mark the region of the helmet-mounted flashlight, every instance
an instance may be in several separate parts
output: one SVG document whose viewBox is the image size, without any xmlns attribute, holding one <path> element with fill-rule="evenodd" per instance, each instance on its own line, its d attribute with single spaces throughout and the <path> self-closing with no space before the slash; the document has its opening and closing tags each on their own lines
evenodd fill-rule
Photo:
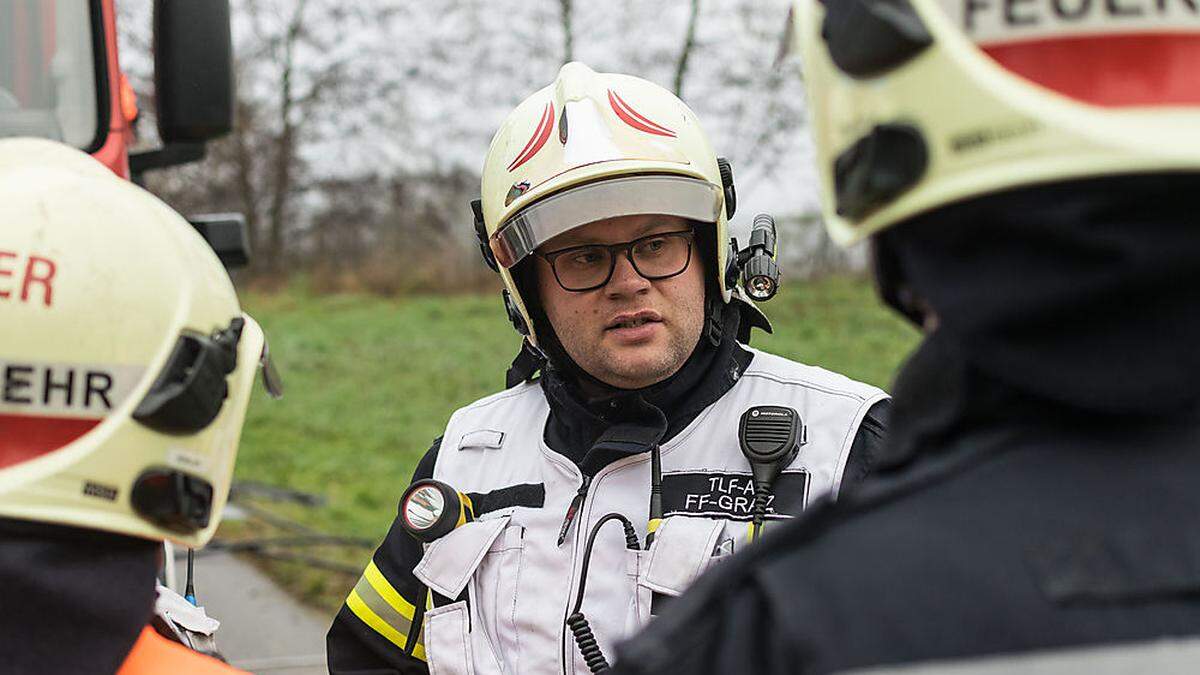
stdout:
<svg viewBox="0 0 1200 675">
<path fill-rule="evenodd" d="M 401 498 L 400 516 L 403 529 L 420 542 L 431 543 L 462 525 L 474 520 L 473 507 L 470 498 L 441 481 L 427 479 L 414 482 Z"/>
<path fill-rule="evenodd" d="M 754 218 L 747 247 L 738 252 L 738 264 L 741 269 L 742 286 L 749 297 L 758 302 L 769 300 L 775 295 L 779 287 L 780 272 L 776 261 L 777 235 L 776 224 L 769 214 L 759 214 Z"/>
</svg>

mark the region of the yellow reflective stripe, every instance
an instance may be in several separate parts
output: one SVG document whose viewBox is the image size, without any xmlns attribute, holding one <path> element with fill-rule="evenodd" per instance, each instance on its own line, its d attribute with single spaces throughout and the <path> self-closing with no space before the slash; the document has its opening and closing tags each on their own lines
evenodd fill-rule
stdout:
<svg viewBox="0 0 1200 675">
<path fill-rule="evenodd" d="M 401 649 L 404 649 L 407 640 L 407 636 L 399 632 L 376 614 L 362 599 L 358 594 L 356 590 L 352 590 L 346 600 L 347 605 L 355 615 L 371 628 Z"/>
<path fill-rule="evenodd" d="M 647 531 L 650 533 L 655 533 L 662 523 L 662 519 L 655 518 L 648 521 L 648 526 Z"/>
<path fill-rule="evenodd" d="M 377 593 L 394 609 L 401 615 L 411 621 L 414 615 L 415 607 L 401 596 L 386 579 L 372 560 L 368 565 L 363 576 Z"/>
</svg>

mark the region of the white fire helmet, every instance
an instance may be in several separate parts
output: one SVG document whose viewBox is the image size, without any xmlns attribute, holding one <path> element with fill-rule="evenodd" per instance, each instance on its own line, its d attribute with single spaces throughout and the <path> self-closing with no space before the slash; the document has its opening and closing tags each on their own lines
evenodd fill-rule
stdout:
<svg viewBox="0 0 1200 675">
<path fill-rule="evenodd" d="M 631 75 L 596 73 L 580 62 L 564 64 L 555 82 L 527 98 L 505 120 L 492 141 L 483 166 L 481 202 L 475 202 L 476 229 L 485 258 L 502 275 L 510 317 L 533 346 L 538 344 L 526 298 L 522 297 L 510 270 L 550 238 L 583 225 L 611 217 L 661 213 L 711 225 L 712 267 L 725 303 L 731 299 L 725 273 L 729 259 L 727 221 L 735 209 L 732 175 L 727 163 L 715 154 L 694 113 L 682 101 L 662 87 Z"/>
<path fill-rule="evenodd" d="M 211 538 L 226 500 L 247 404 L 260 361 L 265 358 L 265 337 L 257 324 L 242 312 L 229 277 L 213 251 L 183 218 L 145 191 L 119 178 L 82 152 L 40 139 L 0 139 L 0 356 L 0 517 L 67 525 L 199 547 Z"/>
<path fill-rule="evenodd" d="M 1023 186 L 1114 174 L 1200 170 L 1200 8 L 1191 0 L 1126 1 L 1054 0 L 798 0 L 793 8 L 795 38 L 803 63 L 827 226 L 836 241 L 848 243 L 942 205 Z"/>
</svg>

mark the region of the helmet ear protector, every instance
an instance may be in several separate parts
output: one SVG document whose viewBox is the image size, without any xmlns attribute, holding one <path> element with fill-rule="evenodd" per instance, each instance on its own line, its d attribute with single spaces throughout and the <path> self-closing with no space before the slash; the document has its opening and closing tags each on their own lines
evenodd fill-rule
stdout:
<svg viewBox="0 0 1200 675">
<path fill-rule="evenodd" d="M 727 219 L 732 219 L 736 210 L 736 191 L 734 185 L 733 175 L 730 163 L 726 157 L 717 157 L 717 162 L 723 189 L 726 214 Z"/>
<path fill-rule="evenodd" d="M 135 420 L 156 431 L 169 434 L 190 434 L 204 429 L 217 417 L 229 391 L 225 378 L 237 368 L 237 348 L 245 322 L 242 317 L 232 319 L 228 328 L 216 332 L 211 336 L 184 334 L 179 338 L 165 367 L 133 414 Z"/>
<path fill-rule="evenodd" d="M 494 272 L 499 272 L 499 267 L 497 261 L 489 243 L 489 237 L 487 233 L 481 198 L 477 198 L 470 201 L 474 222 L 474 229 L 482 257 L 487 266 Z M 506 309 L 509 303 L 506 300 Z"/>
<path fill-rule="evenodd" d="M 907 0 L 835 0 L 825 3 L 826 13 L 820 29 L 832 61 L 845 74 L 853 78 L 867 78 L 877 76 L 910 60 L 931 44 L 933 40 L 921 19 Z"/>
<path fill-rule="evenodd" d="M 148 469 L 141 473 L 134 483 L 130 497 L 132 507 L 141 516 L 157 526 L 182 534 L 191 534 L 209 526 L 215 492 L 212 484 L 205 479 L 174 469 L 162 467 Z"/>
<path fill-rule="evenodd" d="M 915 126 L 901 123 L 876 124 L 868 133 L 834 159 L 834 192 L 838 216 L 854 219 L 861 218 L 898 197 L 918 182 L 925 174 L 929 159 L 925 138 Z"/>
</svg>

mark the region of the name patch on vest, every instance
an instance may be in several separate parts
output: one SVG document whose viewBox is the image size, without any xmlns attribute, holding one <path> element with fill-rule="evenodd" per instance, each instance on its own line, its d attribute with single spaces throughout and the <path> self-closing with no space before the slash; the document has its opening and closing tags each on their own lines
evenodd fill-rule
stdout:
<svg viewBox="0 0 1200 675">
<path fill-rule="evenodd" d="M 753 477 L 748 473 L 681 472 L 663 474 L 662 498 L 665 516 L 684 515 L 724 518 L 741 521 L 750 521 L 753 515 L 754 499 Z M 804 471 L 786 471 L 779 475 L 774 483 L 767 507 L 767 519 L 781 519 L 799 515 L 806 506 L 810 482 L 810 475 Z"/>
</svg>

